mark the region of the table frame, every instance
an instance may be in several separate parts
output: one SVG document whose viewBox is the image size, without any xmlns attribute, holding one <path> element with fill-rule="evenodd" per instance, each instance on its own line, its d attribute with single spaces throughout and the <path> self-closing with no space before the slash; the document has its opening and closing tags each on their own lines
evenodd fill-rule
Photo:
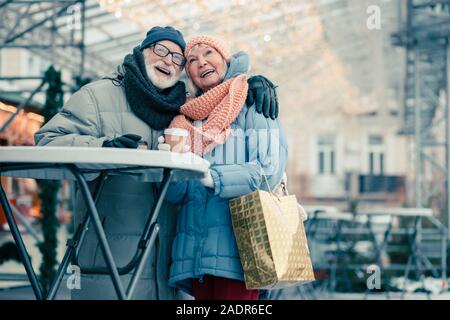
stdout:
<svg viewBox="0 0 450 320">
<path fill-rule="evenodd" d="M 173 168 L 163 168 L 163 177 L 159 191 L 147 220 L 136 251 L 132 260 L 124 267 L 118 269 L 114 260 L 96 207 L 96 203 L 100 196 L 105 183 L 110 173 L 125 172 L 124 168 L 98 170 L 100 177 L 92 195 L 90 191 L 82 169 L 73 164 L 40 164 L 30 163 L 26 164 L 20 163 L 1 163 L 0 168 L 0 174 L 3 172 L 19 170 L 59 168 L 70 171 L 77 181 L 87 208 L 87 214 L 70 239 L 66 243 L 67 248 L 60 264 L 54 280 L 46 296 L 44 294 L 32 264 L 11 209 L 7 196 L 2 186 L 0 184 L 0 200 L 9 226 L 34 293 L 37 300 L 54 300 L 57 292 L 70 261 L 76 261 L 80 246 L 84 240 L 88 227 L 92 222 L 107 268 L 94 268 L 83 270 L 88 273 L 109 274 L 113 283 L 117 295 L 120 300 L 131 299 L 135 290 L 136 285 L 159 232 L 159 227 L 157 219 L 170 182 L 173 176 Z M 135 271 L 125 292 L 119 275 L 130 273 L 134 269 Z M 131 169 L 136 170 L 154 168 L 154 167 L 136 166 Z"/>
</svg>

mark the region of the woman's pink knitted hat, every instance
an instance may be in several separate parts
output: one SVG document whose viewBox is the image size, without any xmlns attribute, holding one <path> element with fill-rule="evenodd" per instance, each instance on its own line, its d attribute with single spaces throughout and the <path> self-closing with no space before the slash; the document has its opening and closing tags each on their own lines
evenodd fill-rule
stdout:
<svg viewBox="0 0 450 320">
<path fill-rule="evenodd" d="M 223 42 L 216 38 L 208 36 L 199 36 L 192 38 L 187 44 L 185 50 L 185 56 L 187 57 L 194 46 L 200 44 L 205 44 L 215 49 L 222 55 L 224 59 L 228 62 L 230 58 L 230 54 L 228 49 L 227 48 L 223 43 Z"/>
</svg>

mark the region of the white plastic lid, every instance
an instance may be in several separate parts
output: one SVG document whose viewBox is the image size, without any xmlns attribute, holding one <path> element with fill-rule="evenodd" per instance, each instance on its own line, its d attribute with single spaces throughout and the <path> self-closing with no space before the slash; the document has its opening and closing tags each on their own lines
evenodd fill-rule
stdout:
<svg viewBox="0 0 450 320">
<path fill-rule="evenodd" d="M 176 136 L 181 136 L 186 137 L 190 134 L 189 133 L 186 129 L 178 128 L 169 128 L 164 130 L 164 134 L 166 134 Z"/>
</svg>

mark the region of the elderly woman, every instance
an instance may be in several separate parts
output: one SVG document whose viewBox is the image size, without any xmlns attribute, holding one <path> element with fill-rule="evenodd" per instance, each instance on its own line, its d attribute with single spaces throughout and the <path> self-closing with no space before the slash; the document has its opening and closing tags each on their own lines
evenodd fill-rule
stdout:
<svg viewBox="0 0 450 320">
<path fill-rule="evenodd" d="M 278 120 L 267 119 L 245 103 L 248 88 L 246 74 L 249 68 L 249 59 L 246 53 L 240 52 L 231 56 L 221 42 L 208 36 L 200 36 L 189 41 L 186 47 L 185 54 L 187 60 L 186 71 L 194 97 L 181 107 L 181 114 L 173 119 L 170 127 L 186 129 L 190 135 L 191 150 L 211 162 L 211 167 L 207 177 L 201 181 L 178 182 L 171 185 L 167 196 L 170 201 L 181 204 L 181 211 L 178 219 L 177 233 L 172 250 L 172 261 L 169 284 L 182 289 L 191 294 L 197 299 L 211 299 L 258 300 L 258 290 L 246 290 L 242 267 L 233 230 L 229 207 L 229 199 L 255 191 L 259 188 L 267 190 L 264 174 L 271 188 L 278 184 L 284 172 L 287 155 L 287 143 L 282 129 Z"/>
</svg>

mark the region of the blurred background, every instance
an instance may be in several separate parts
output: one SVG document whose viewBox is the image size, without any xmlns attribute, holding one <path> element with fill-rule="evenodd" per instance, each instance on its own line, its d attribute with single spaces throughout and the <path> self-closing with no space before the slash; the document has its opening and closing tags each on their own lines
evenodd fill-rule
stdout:
<svg viewBox="0 0 450 320">
<path fill-rule="evenodd" d="M 450 0 L 159 0 L 55 0 L 41 1 L 7 0 L 0 3 L 0 145 L 34 145 L 33 133 L 45 122 L 45 108 L 49 103 L 49 90 L 56 86 L 65 100 L 84 84 L 111 73 L 144 37 L 147 30 L 156 25 L 171 25 L 181 30 L 187 39 L 204 33 L 224 38 L 233 52 L 244 50 L 251 56 L 251 73 L 265 75 L 277 85 L 280 105 L 280 118 L 287 132 L 289 146 L 288 189 L 309 214 L 305 223 L 317 281 L 311 284 L 271 293 L 271 298 L 313 299 L 328 298 L 448 298 L 448 232 L 450 227 L 449 188 L 450 138 L 449 99 L 450 49 Z M 33 180 L 2 177 L 2 184 L 15 208 L 36 266 L 44 263 L 36 244 L 42 242 L 39 185 Z M 7 224 L 0 209 L 0 264 L 0 299 L 29 297 L 29 289 L 20 264 L 16 261 Z M 62 255 L 66 238 L 72 233 L 71 216 L 74 185 L 64 181 L 58 194 L 59 246 L 55 254 Z M 373 289 L 369 284 L 373 264 L 380 268 L 382 285 Z"/>
</svg>

